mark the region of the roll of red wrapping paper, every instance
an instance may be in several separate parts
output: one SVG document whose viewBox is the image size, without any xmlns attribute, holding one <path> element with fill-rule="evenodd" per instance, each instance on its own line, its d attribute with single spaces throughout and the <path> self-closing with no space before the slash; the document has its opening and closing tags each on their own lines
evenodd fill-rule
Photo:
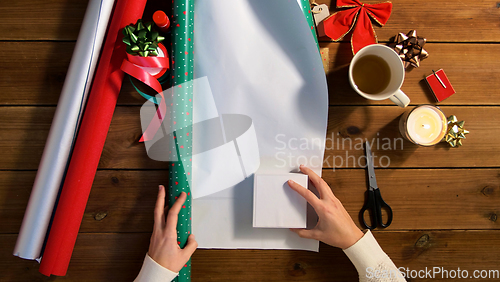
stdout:
<svg viewBox="0 0 500 282">
<path fill-rule="evenodd" d="M 120 90 L 124 74 L 120 69 L 123 60 L 126 56 L 125 46 L 121 39 L 121 31 L 126 25 L 134 23 L 141 18 L 146 4 L 146 0 L 117 0 L 95 76 L 89 97 L 66 176 L 41 263 L 39 271 L 43 274 L 48 276 L 52 274 L 62 276 L 66 274 L 81 222 L 102 151 Z"/>
</svg>

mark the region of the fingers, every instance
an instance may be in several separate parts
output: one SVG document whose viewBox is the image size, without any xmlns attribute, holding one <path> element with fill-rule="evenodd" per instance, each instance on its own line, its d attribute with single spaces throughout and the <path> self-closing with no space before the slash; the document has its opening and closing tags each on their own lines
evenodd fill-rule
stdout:
<svg viewBox="0 0 500 282">
<path fill-rule="evenodd" d="M 184 250 L 189 257 L 195 252 L 198 246 L 198 244 L 196 240 L 195 241 L 195 237 L 192 233 L 188 238 L 187 243 L 183 250 Z"/>
<path fill-rule="evenodd" d="M 316 195 L 309 190 L 305 188 L 299 184 L 293 181 L 294 180 L 289 180 L 288 183 L 289 186 L 303 197 L 307 200 L 306 201 L 314 207 L 318 204 L 320 200 L 319 199 Z"/>
<path fill-rule="evenodd" d="M 168 212 L 166 226 L 167 231 L 172 233 L 176 236 L 177 236 L 176 227 L 177 227 L 178 215 L 188 195 L 184 192 L 182 192 L 178 198 L 172 206 Z"/>
<path fill-rule="evenodd" d="M 156 228 L 162 228 L 164 224 L 165 220 L 164 214 L 165 198 L 165 189 L 163 185 L 160 185 L 154 212 L 154 224 Z"/>
<path fill-rule="evenodd" d="M 300 169 L 304 174 L 308 175 L 309 179 L 319 192 L 321 198 L 328 193 L 332 193 L 331 189 L 330 188 L 326 182 L 311 169 L 303 165 L 300 165 Z"/>
<path fill-rule="evenodd" d="M 314 236 L 315 234 L 316 233 L 312 230 L 309 230 L 300 228 L 290 228 L 291 231 L 299 235 L 299 237 L 303 238 L 314 239 L 318 239 Z"/>
</svg>

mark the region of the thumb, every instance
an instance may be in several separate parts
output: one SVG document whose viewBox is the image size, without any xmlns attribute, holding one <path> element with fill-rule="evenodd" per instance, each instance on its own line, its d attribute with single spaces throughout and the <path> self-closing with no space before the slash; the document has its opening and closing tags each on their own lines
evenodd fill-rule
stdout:
<svg viewBox="0 0 500 282">
<path fill-rule="evenodd" d="M 195 237 L 192 233 L 188 238 L 187 243 L 183 250 L 184 250 L 185 254 L 186 253 L 190 256 L 195 252 L 198 246 L 198 244 L 195 239 Z"/>
<path fill-rule="evenodd" d="M 309 230 L 301 228 L 290 228 L 291 231 L 299 235 L 299 237 L 303 238 L 312 239 L 316 239 L 314 235 L 313 230 Z"/>
</svg>

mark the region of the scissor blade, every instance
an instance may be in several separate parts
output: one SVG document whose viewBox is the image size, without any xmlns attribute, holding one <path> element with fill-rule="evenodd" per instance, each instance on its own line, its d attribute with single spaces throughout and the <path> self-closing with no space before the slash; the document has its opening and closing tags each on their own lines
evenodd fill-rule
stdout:
<svg viewBox="0 0 500 282">
<path fill-rule="evenodd" d="M 370 144 L 367 140 L 365 144 L 366 152 L 367 166 L 368 170 L 369 184 L 371 188 L 376 189 L 378 188 L 375 173 L 373 161 L 373 157 Z"/>
</svg>

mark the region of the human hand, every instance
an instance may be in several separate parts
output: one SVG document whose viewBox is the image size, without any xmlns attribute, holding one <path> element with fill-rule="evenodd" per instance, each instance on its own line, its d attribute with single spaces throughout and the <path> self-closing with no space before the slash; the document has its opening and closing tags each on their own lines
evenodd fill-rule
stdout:
<svg viewBox="0 0 500 282">
<path fill-rule="evenodd" d="M 198 245 L 192 233 L 188 238 L 187 244 L 184 249 L 181 249 L 177 241 L 177 232 L 176 228 L 178 219 L 179 212 L 187 197 L 186 193 L 182 192 L 170 209 L 166 217 L 165 214 L 168 207 L 165 207 L 165 197 L 166 193 L 163 185 L 160 185 L 154 213 L 154 226 L 148 253 L 151 258 L 159 264 L 168 269 L 174 272 L 179 272 L 195 251 Z"/>
<path fill-rule="evenodd" d="M 304 197 L 307 201 L 315 210 L 319 217 L 318 224 L 312 229 L 289 229 L 303 238 L 315 239 L 323 242 L 329 245 L 345 249 L 351 246 L 355 243 L 363 236 L 363 232 L 357 227 L 339 200 L 336 198 L 328 184 L 311 169 L 301 165 L 300 169 L 303 173 L 308 175 L 309 179 L 319 192 L 320 199 L 314 193 L 291 180 L 287 181 L 290 187 Z"/>
</svg>

